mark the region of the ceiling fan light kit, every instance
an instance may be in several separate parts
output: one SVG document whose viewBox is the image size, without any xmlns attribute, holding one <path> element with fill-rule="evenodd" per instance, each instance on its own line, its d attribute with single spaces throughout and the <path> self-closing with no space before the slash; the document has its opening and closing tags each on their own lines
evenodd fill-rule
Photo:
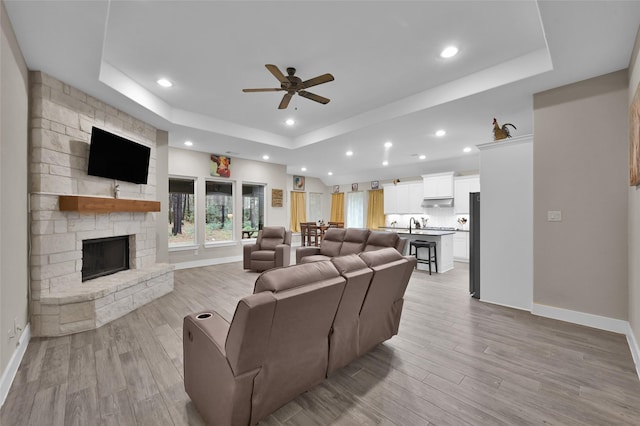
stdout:
<svg viewBox="0 0 640 426">
<path fill-rule="evenodd" d="M 266 64 L 265 66 L 280 83 L 280 88 L 263 88 L 243 89 L 243 92 L 249 93 L 254 92 L 266 92 L 285 91 L 287 92 L 283 97 L 277 109 L 286 109 L 291 99 L 295 94 L 322 104 L 330 103 L 330 99 L 324 97 L 307 91 L 305 89 L 321 84 L 333 81 L 334 77 L 328 73 L 303 81 L 295 75 L 296 69 L 292 67 L 286 68 L 287 76 L 284 75 L 276 65 Z"/>
</svg>

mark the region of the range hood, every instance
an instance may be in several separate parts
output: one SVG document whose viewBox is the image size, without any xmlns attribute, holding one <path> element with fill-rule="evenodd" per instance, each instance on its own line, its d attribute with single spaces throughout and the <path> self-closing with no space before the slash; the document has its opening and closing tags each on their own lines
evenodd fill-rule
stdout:
<svg viewBox="0 0 640 426">
<path fill-rule="evenodd" d="M 427 208 L 448 208 L 453 207 L 454 203 L 454 198 L 434 198 L 430 199 L 424 199 L 420 207 Z"/>
</svg>

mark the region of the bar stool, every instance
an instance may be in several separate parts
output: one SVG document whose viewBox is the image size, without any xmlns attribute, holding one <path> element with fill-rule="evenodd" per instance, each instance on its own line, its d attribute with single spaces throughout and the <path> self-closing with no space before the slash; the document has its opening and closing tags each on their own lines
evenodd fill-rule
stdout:
<svg viewBox="0 0 640 426">
<path fill-rule="evenodd" d="M 425 263 L 429 265 L 429 274 L 432 275 L 432 269 L 431 264 L 434 262 L 436 274 L 438 271 L 437 260 L 436 241 L 415 240 L 410 242 L 410 246 L 409 255 L 414 255 L 418 263 Z M 426 248 L 428 251 L 428 255 L 427 259 L 418 257 L 418 248 Z M 412 254 L 412 249 L 416 250 Z M 433 249 L 433 255 L 432 252 L 432 247 Z M 417 269 L 417 263 L 416 266 Z"/>
</svg>

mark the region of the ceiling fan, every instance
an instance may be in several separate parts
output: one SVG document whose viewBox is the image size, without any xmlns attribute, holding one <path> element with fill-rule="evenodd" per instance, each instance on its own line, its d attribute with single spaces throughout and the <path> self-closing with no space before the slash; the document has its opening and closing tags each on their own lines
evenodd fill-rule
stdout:
<svg viewBox="0 0 640 426">
<path fill-rule="evenodd" d="M 265 66 L 281 83 L 280 88 L 265 88 L 243 89 L 243 92 L 260 92 L 283 91 L 287 92 L 283 97 L 279 105 L 278 109 L 286 109 L 293 95 L 297 93 L 299 95 L 306 98 L 323 104 L 327 104 L 331 100 L 329 99 L 307 91 L 304 89 L 335 80 L 331 74 L 327 73 L 305 81 L 302 81 L 299 77 L 295 76 L 296 69 L 292 67 L 287 67 L 287 77 L 282 73 L 276 65 L 266 64 Z"/>
</svg>

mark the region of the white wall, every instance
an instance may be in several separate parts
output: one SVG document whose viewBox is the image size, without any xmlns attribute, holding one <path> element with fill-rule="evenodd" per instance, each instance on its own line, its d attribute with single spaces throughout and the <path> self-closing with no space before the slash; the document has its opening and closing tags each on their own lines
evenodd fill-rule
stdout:
<svg viewBox="0 0 640 426">
<path fill-rule="evenodd" d="M 237 158 L 231 158 L 231 176 L 228 180 L 236 183 L 233 191 L 240 192 L 243 183 L 265 184 L 265 226 L 284 226 L 289 229 L 289 194 L 293 186 L 293 179 L 291 175 L 287 175 L 285 166 L 263 162 L 259 162 Z M 242 254 L 241 229 L 241 215 L 234 215 L 235 242 L 213 247 L 204 247 L 204 220 L 197 217 L 197 248 L 185 250 L 169 250 L 169 262 L 176 264 L 187 263 L 191 265 L 205 264 L 230 261 L 241 259 Z M 196 186 L 196 214 L 204 212 L 205 201 L 203 196 L 198 196 L 205 193 L 205 182 L 210 177 L 210 155 L 215 153 L 205 153 L 169 147 L 168 160 L 168 175 L 172 177 L 193 177 L 197 179 Z M 283 189 L 283 207 L 271 207 L 271 189 Z M 314 182 L 307 180 L 305 190 L 315 189 Z M 234 209 L 238 212 L 241 207 L 238 203 Z M 166 213 L 164 219 L 167 224 Z"/>
<path fill-rule="evenodd" d="M 27 191 L 28 97 L 28 74 L 26 65 L 19 48 L 3 2 L 0 5 L 0 24 L 1 28 L 0 43 L 0 198 L 2 207 L 0 211 L 0 374 L 0 403 L 2 403 L 21 357 L 17 353 L 18 345 L 21 333 L 9 338 L 8 329 L 14 330 L 14 318 L 24 331 L 28 320 L 27 298 L 28 278 L 27 268 L 28 252 L 27 244 L 28 232 Z"/>
<path fill-rule="evenodd" d="M 169 154 L 168 137 L 168 132 L 158 129 L 156 137 L 156 194 L 157 200 L 161 201 L 161 210 L 156 221 L 156 262 L 169 263 L 167 225 L 164 219 L 168 217 L 168 203 L 164 201 L 168 199 L 168 158 Z"/>
<path fill-rule="evenodd" d="M 533 158 L 532 136 L 527 136 L 487 144 L 479 145 L 480 153 L 481 216 L 480 223 L 480 300 L 531 311 L 533 295 Z"/>
</svg>

